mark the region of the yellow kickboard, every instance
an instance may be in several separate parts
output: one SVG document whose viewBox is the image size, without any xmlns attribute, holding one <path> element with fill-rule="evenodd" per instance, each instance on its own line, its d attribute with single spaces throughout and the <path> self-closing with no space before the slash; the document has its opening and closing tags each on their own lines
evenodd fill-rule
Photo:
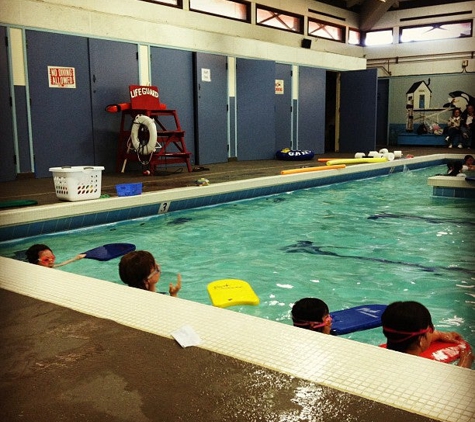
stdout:
<svg viewBox="0 0 475 422">
<path fill-rule="evenodd" d="M 217 280 L 209 283 L 207 287 L 208 293 L 214 306 L 223 308 L 226 307 L 240 305 L 259 305 L 259 299 L 249 284 L 245 281 L 237 279 L 223 279 L 221 280 Z"/>
</svg>

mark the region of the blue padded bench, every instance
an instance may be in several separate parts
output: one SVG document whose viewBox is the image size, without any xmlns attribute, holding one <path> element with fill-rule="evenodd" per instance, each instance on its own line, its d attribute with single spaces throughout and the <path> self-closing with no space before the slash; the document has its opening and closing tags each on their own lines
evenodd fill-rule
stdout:
<svg viewBox="0 0 475 422">
<path fill-rule="evenodd" d="M 442 135 L 426 134 L 419 135 L 416 133 L 399 133 L 397 143 L 399 145 L 409 145 L 432 146 L 446 146 L 447 144 L 445 140 L 446 135 Z"/>
</svg>

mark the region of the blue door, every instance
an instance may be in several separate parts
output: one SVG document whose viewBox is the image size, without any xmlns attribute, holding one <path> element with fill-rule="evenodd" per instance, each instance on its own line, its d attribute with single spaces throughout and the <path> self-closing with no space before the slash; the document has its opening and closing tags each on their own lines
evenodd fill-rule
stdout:
<svg viewBox="0 0 475 422">
<path fill-rule="evenodd" d="M 279 150 L 283 148 L 290 148 L 292 145 L 292 88 L 292 69 L 291 65 L 276 63 L 275 86 L 275 140 L 275 149 Z"/>
<path fill-rule="evenodd" d="M 14 180 L 16 176 L 16 160 L 19 158 L 15 156 L 14 143 L 13 123 L 12 118 L 12 108 L 10 102 L 10 76 L 8 64 L 8 52 L 6 42 L 0 43 L 0 114 L 1 118 L 0 127 L 0 146 L 2 153 L 2 164 L 0 167 L 0 181 L 7 181 Z M 7 36 L 5 27 L 0 26 L 0 39 L 5 40 Z"/>
<path fill-rule="evenodd" d="M 339 152 L 363 152 L 367 153 L 375 149 L 376 145 L 376 126 L 377 104 L 377 69 L 370 69 L 366 70 L 341 72 L 340 97 L 340 129 Z"/>
<path fill-rule="evenodd" d="M 275 62 L 271 61 L 244 59 L 237 59 L 236 63 L 237 101 L 237 156 L 239 160 L 248 160 L 271 159 L 275 156 L 275 77 L 276 73 Z"/>
<path fill-rule="evenodd" d="M 90 103 L 89 59 L 87 38 L 28 30 L 26 34 L 28 69 L 33 145 L 36 177 L 50 177 L 49 167 L 71 165 L 90 165 L 94 163 L 94 156 L 92 122 Z M 57 68 L 62 67 L 72 69 L 75 75 L 75 88 L 50 87 L 50 83 L 48 66 Z"/>
<path fill-rule="evenodd" d="M 326 71 L 322 69 L 306 67 L 299 67 L 299 74 L 298 119 L 298 149 L 306 149 L 314 151 L 317 155 L 324 152 L 325 144 L 325 109 L 326 81 Z"/>
<path fill-rule="evenodd" d="M 228 158 L 227 127 L 228 110 L 227 97 L 227 61 L 226 57 L 217 55 L 200 53 L 195 53 L 196 123 L 197 121 L 196 134 L 196 162 L 199 164 L 205 164 L 226 162 Z"/>
<path fill-rule="evenodd" d="M 90 58 L 92 115 L 93 127 L 94 157 L 94 164 L 104 166 L 106 172 L 114 172 L 116 168 L 116 155 L 118 143 L 120 123 L 120 113 L 112 114 L 105 111 L 107 105 L 115 103 L 130 102 L 128 86 L 138 84 L 138 75 L 137 44 L 95 39 L 89 39 Z"/>
<path fill-rule="evenodd" d="M 152 85 L 158 86 L 160 98 L 161 102 L 165 103 L 168 109 L 176 109 L 182 129 L 185 131 L 185 141 L 187 149 L 192 153 L 192 162 L 195 158 L 194 137 L 194 115 L 193 58 L 192 52 L 158 47 L 151 47 L 151 71 Z"/>
</svg>

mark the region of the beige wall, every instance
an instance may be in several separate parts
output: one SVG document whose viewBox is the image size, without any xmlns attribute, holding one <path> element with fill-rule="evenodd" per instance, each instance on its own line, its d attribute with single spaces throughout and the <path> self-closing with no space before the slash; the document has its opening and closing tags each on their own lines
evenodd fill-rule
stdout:
<svg viewBox="0 0 475 422">
<path fill-rule="evenodd" d="M 402 44 L 397 43 L 398 30 L 400 25 L 414 25 L 428 23 L 427 16 L 439 15 L 435 18 L 430 18 L 429 22 L 464 19 L 473 19 L 475 15 L 475 0 L 441 6 L 387 12 L 373 29 L 395 28 L 395 43 L 389 46 L 369 47 L 364 48 L 336 42 L 313 38 L 311 49 L 303 49 L 301 45 L 302 35 L 188 11 L 188 0 L 184 0 L 184 10 L 135 0 L 0 0 L 0 23 L 20 28 L 34 28 L 79 35 L 135 42 L 143 46 L 155 45 L 221 54 L 229 56 L 266 59 L 284 63 L 320 67 L 332 70 L 352 70 L 377 67 L 381 76 L 424 75 L 460 72 L 462 60 L 468 60 L 467 72 L 475 72 L 475 60 L 471 56 L 474 46 L 474 38 Z M 329 22 L 350 27 L 358 27 L 358 16 L 352 12 L 309 0 L 285 0 L 258 0 L 260 4 L 305 15 L 305 27 L 309 17 L 319 18 Z M 457 16 L 445 17 L 448 12 L 468 12 Z M 409 17 L 418 19 L 405 22 L 400 20 Z M 308 9 L 324 12 L 325 16 Z M 256 8 L 254 0 L 251 8 Z M 144 70 L 144 80 L 148 76 Z M 341 19 L 327 16 L 332 15 Z"/>
<path fill-rule="evenodd" d="M 325 40 L 313 40 L 312 49 L 303 49 L 301 45 L 302 35 L 277 30 L 178 9 L 135 0 L 109 0 L 105 1 L 91 0 L 0 0 L 1 20 L 3 24 L 25 28 L 31 28 L 117 40 L 125 40 L 142 44 L 155 45 L 222 54 L 230 56 L 266 59 L 280 62 L 320 67 L 333 70 L 349 70 L 364 69 L 366 65 L 362 48 Z M 293 0 L 292 9 L 303 13 L 309 6 L 314 6 L 315 2 L 307 0 Z M 259 3 L 284 8 L 285 1 L 278 2 L 265 0 Z M 348 16 L 348 21 L 355 23 L 356 16 L 344 11 Z"/>
</svg>

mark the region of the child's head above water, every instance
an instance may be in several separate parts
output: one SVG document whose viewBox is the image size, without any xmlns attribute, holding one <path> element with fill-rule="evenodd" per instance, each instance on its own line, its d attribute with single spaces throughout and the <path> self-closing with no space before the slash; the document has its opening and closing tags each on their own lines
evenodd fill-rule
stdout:
<svg viewBox="0 0 475 422">
<path fill-rule="evenodd" d="M 329 314 L 329 309 L 326 303 L 320 299 L 316 298 L 302 298 L 293 305 L 291 313 L 294 327 L 295 326 L 308 329 L 324 333 L 329 335 L 331 328 L 331 317 Z"/>
<path fill-rule="evenodd" d="M 47 245 L 43 244 L 33 244 L 26 252 L 26 257 L 29 263 L 35 264 L 52 268 L 55 263 L 55 257 L 51 249 Z"/>
</svg>

